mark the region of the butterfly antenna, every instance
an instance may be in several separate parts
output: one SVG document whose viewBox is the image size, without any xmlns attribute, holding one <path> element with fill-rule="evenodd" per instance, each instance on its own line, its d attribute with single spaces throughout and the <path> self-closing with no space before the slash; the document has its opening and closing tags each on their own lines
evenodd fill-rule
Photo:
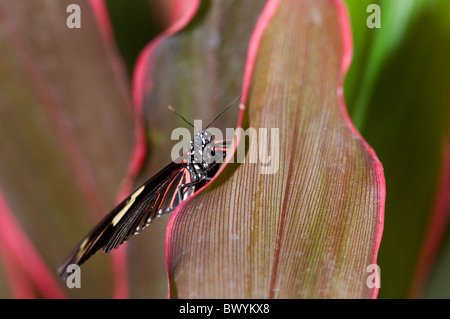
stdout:
<svg viewBox="0 0 450 319">
<path fill-rule="evenodd" d="M 224 113 L 232 106 L 235 104 L 242 95 L 242 93 L 236 98 L 235 99 L 235 100 L 228 105 L 217 117 L 206 126 L 205 130 L 211 125 Z"/>
<path fill-rule="evenodd" d="M 174 113 L 178 116 L 184 121 L 192 127 L 194 128 L 194 125 L 192 124 L 187 120 L 180 114 L 170 105 L 169 104 L 168 108 L 170 111 Z"/>
</svg>

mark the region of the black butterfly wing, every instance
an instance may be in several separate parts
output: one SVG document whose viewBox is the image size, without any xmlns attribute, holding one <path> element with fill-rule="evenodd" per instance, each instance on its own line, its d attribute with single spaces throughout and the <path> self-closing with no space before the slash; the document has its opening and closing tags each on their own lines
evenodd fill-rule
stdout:
<svg viewBox="0 0 450 319">
<path fill-rule="evenodd" d="M 103 249 L 104 252 L 108 252 L 117 247 L 130 237 L 138 233 L 150 223 L 155 218 L 166 212 L 171 212 L 180 202 L 178 191 L 179 185 L 191 183 L 191 176 L 184 163 L 174 163 L 172 162 L 158 173 L 119 204 L 92 229 L 84 238 L 72 251 L 58 269 L 58 273 L 60 277 L 65 278 L 69 275 L 66 268 L 71 264 L 75 264 L 80 265 L 99 249 Z M 181 188 L 182 196 L 181 200 L 185 199 L 193 193 L 195 187 Z"/>
</svg>

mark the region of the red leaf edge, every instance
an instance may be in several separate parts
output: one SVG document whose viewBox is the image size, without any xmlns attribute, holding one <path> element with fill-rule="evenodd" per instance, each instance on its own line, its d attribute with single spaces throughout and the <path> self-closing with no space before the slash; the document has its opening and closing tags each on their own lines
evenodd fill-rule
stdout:
<svg viewBox="0 0 450 319">
<path fill-rule="evenodd" d="M 440 181 L 432 213 L 425 237 L 413 277 L 412 284 L 408 293 L 409 298 L 420 298 L 424 291 L 425 286 L 433 265 L 446 230 L 447 223 L 449 219 L 450 199 L 450 140 L 444 140 Z"/>
<path fill-rule="evenodd" d="M 373 158 L 376 172 L 377 180 L 380 186 L 378 197 L 380 201 L 380 206 L 378 214 L 379 218 L 378 223 L 378 232 L 376 238 L 375 249 L 373 259 L 373 264 L 377 264 L 377 257 L 381 242 L 384 224 L 385 203 L 386 193 L 386 187 L 383 167 L 372 147 L 370 146 L 360 134 L 354 125 L 348 113 L 345 105 L 344 96 L 343 85 L 345 77 L 348 71 L 352 60 L 353 52 L 353 43 L 350 18 L 346 5 L 340 0 L 333 0 L 338 12 L 340 24 L 340 32 L 342 36 L 343 52 L 341 68 L 337 91 L 340 109 L 346 123 L 346 124 L 354 135 L 362 142 L 362 144 L 371 157 Z M 372 298 L 376 299 L 380 288 L 374 287 Z M 375 268 L 378 277 L 379 276 L 377 268 Z"/>
<path fill-rule="evenodd" d="M 66 297 L 55 279 L 53 272 L 50 271 L 14 216 L 1 191 L 0 192 L 0 228 L 1 256 L 6 271 L 13 295 L 18 298 L 32 298 L 33 294 L 30 290 L 30 286 L 24 281 L 25 277 L 29 278 L 37 287 L 44 297 L 61 299 Z M 15 264 L 20 267 L 14 267 Z M 21 273 L 25 274 L 24 277 Z"/>
<path fill-rule="evenodd" d="M 153 19 L 155 24 L 159 29 L 164 30 L 169 27 L 173 24 L 178 20 L 179 20 L 183 13 L 184 7 L 186 0 L 154 0 L 150 1 L 149 0 L 150 10 L 152 13 Z"/>
<path fill-rule="evenodd" d="M 10 288 L 11 296 L 17 299 L 31 299 L 35 298 L 35 296 L 31 285 L 26 275 L 15 261 L 15 259 L 9 251 L 7 247 L 1 239 L 0 241 L 0 258 L 4 271 L 7 275 L 6 279 Z"/>
</svg>

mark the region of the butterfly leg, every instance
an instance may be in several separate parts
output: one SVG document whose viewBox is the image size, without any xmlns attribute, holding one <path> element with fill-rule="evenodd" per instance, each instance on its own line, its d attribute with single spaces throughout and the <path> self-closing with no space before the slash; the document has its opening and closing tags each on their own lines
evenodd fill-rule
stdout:
<svg viewBox="0 0 450 319">
<path fill-rule="evenodd" d="M 193 186 L 199 183 L 199 181 L 195 181 L 193 182 L 192 182 L 180 185 L 178 188 L 178 194 L 179 202 L 180 204 L 183 200 L 183 196 L 182 191 L 183 189 L 188 187 Z"/>
<path fill-rule="evenodd" d="M 178 198 L 180 204 L 183 200 L 183 192 L 182 192 L 184 188 L 192 186 L 198 183 L 199 181 L 199 179 L 196 173 L 195 166 L 191 164 L 188 164 L 189 171 L 191 172 L 191 176 L 193 179 L 193 181 L 189 183 L 183 184 L 181 184 L 178 188 Z"/>
</svg>

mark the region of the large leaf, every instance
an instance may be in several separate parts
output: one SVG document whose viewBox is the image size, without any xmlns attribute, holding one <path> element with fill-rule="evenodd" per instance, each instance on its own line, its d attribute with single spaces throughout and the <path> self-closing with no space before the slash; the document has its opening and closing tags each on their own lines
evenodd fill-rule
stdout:
<svg viewBox="0 0 450 319">
<path fill-rule="evenodd" d="M 269 1 L 254 31 L 247 60 L 243 102 L 247 105 L 240 124 L 244 128 L 274 128 L 279 130 L 279 142 L 269 149 L 272 154 L 279 150 L 279 169 L 273 174 L 261 174 L 262 163 L 250 163 L 249 159 L 256 154 L 248 154 L 244 164 L 229 163 L 220 175 L 200 193 L 183 204 L 172 216 L 166 238 L 170 292 L 171 297 L 191 298 L 232 297 L 286 298 L 307 297 L 375 297 L 378 290 L 367 287 L 368 265 L 375 263 L 381 236 L 384 204 L 384 179 L 380 162 L 351 124 L 342 103 L 342 81 L 351 57 L 351 41 L 348 18 L 340 1 L 293 1 Z"/>
<path fill-rule="evenodd" d="M 78 1 L 82 15 L 82 29 L 68 29 L 66 8 L 73 1 L 36 1 L 0 1 L 0 147 L 2 154 L 0 158 L 0 195 L 2 255 L 6 273 L 15 297 L 35 295 L 34 287 L 40 295 L 46 297 L 61 296 L 60 289 L 65 283 L 56 279 L 56 268 L 70 250 L 93 225 L 97 221 L 113 207 L 120 186 L 126 172 L 134 144 L 134 120 L 127 87 L 120 63 L 112 43 L 107 42 L 101 33 L 88 1 Z M 116 283 L 116 296 L 126 296 L 126 278 L 122 274 L 113 278 L 108 258 L 94 258 L 82 268 L 82 289 L 66 289 L 67 295 L 89 297 L 110 297 Z M 24 280 L 32 289 L 28 291 L 20 288 Z M 124 270 L 116 267 L 115 271 Z"/>
</svg>

